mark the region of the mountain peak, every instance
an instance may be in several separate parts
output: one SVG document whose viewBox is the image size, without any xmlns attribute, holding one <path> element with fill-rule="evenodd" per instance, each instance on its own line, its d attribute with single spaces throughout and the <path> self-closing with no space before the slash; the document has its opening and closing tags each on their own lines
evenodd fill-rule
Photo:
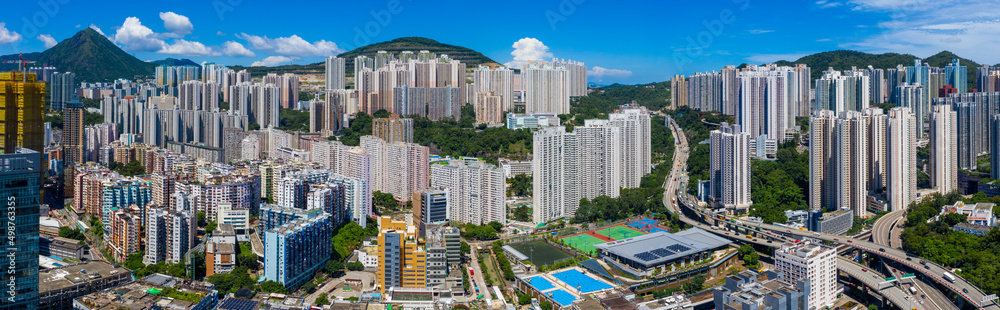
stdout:
<svg viewBox="0 0 1000 310">
<path fill-rule="evenodd" d="M 145 76 L 154 74 L 154 64 L 144 62 L 124 51 L 110 40 L 93 29 L 88 27 L 80 31 L 71 37 L 63 40 L 51 48 L 43 52 L 24 55 L 26 59 L 35 60 L 37 66 L 53 66 L 60 72 L 75 72 L 78 81 L 87 81 L 91 82 L 110 81 L 120 78 L 127 78 L 131 79 L 137 76 Z M 1 56 L 5 59 L 13 56 Z"/>
</svg>

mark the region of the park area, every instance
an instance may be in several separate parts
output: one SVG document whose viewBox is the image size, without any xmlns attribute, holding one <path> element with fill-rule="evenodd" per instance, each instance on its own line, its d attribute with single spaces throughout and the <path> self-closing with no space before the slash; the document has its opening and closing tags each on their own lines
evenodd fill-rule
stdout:
<svg viewBox="0 0 1000 310">
<path fill-rule="evenodd" d="M 551 265 L 556 262 L 571 258 L 571 255 L 541 240 L 526 243 L 511 245 L 514 249 L 529 257 L 529 261 L 536 266 L 542 266 Z"/>
<path fill-rule="evenodd" d="M 567 245 L 593 256 L 596 252 L 594 245 L 607 242 L 621 240 L 643 235 L 654 232 L 667 232 L 666 229 L 655 225 L 655 221 L 644 218 L 636 219 L 628 222 L 568 236 L 560 239 Z"/>
</svg>

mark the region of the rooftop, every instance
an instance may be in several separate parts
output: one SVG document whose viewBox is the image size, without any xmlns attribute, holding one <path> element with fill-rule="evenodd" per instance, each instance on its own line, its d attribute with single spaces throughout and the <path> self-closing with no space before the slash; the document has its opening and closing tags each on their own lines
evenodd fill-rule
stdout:
<svg viewBox="0 0 1000 310">
<path fill-rule="evenodd" d="M 73 286 L 98 278 L 109 277 L 121 273 L 130 273 L 130 271 L 122 267 L 117 267 L 102 261 L 92 261 L 84 263 L 76 264 L 56 269 L 52 269 L 39 272 L 39 292 L 45 292 Z"/>
<path fill-rule="evenodd" d="M 218 293 L 214 289 L 214 285 L 207 283 L 176 278 L 161 274 L 153 274 L 130 284 L 115 288 L 78 297 L 75 301 L 80 303 L 91 309 L 131 309 L 135 310 L 154 309 L 164 309 L 183 310 L 192 309 L 207 297 Z"/>
<path fill-rule="evenodd" d="M 630 258 L 648 265 L 653 265 L 669 261 L 692 254 L 716 249 L 727 245 L 730 242 L 698 228 L 692 228 L 676 233 L 660 232 L 594 245 L 597 249 L 608 251 L 622 257 Z"/>
</svg>

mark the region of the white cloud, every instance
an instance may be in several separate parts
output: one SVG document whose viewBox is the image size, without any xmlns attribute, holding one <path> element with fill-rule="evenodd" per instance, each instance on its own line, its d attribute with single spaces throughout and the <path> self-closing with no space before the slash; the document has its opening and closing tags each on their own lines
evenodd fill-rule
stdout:
<svg viewBox="0 0 1000 310">
<path fill-rule="evenodd" d="M 172 33 L 163 34 L 169 37 L 173 37 L 180 38 L 193 32 L 193 25 L 188 17 L 171 12 L 162 12 L 158 15 L 164 22 L 164 28 L 165 28 Z"/>
<path fill-rule="evenodd" d="M 227 34 L 221 31 L 217 31 L 216 35 L 217 34 L 219 36 L 224 36 Z"/>
<path fill-rule="evenodd" d="M 223 44 L 224 47 L 222 53 L 228 56 L 251 57 L 256 57 L 255 53 L 246 48 L 241 44 L 237 42 L 233 41 L 228 41 Z"/>
<path fill-rule="evenodd" d="M 96 31 L 103 36 L 107 36 L 106 35 L 99 27 L 94 24 L 90 24 L 89 28 L 90 28 Z"/>
<path fill-rule="evenodd" d="M 162 50 L 166 47 L 166 43 L 162 40 L 149 28 L 141 24 L 141 21 L 136 17 L 128 17 L 120 28 L 116 32 L 114 36 L 114 42 L 122 46 L 127 51 L 133 52 L 154 51 Z"/>
<path fill-rule="evenodd" d="M 271 67 L 277 65 L 290 62 L 294 60 L 293 58 L 282 56 L 270 56 L 262 60 L 253 62 L 250 67 L 259 66 Z"/>
<path fill-rule="evenodd" d="M 920 57 L 926 57 L 947 50 L 982 63 L 1000 63 L 1000 55 L 994 52 L 1000 48 L 1000 37 L 995 36 L 1000 30 L 1000 8 L 995 1 L 979 0 L 960 1 L 948 0 L 940 1 L 918 0 L 853 0 L 849 2 L 853 9 L 885 14 L 887 19 L 870 26 L 882 30 L 879 34 L 851 42 L 842 43 L 839 47 L 870 52 L 897 52 L 913 54 Z"/>
<path fill-rule="evenodd" d="M 748 57 L 744 58 L 748 61 L 755 63 L 772 63 L 780 60 L 793 61 L 797 60 L 802 57 L 812 54 L 814 54 L 810 52 L 804 53 L 796 53 L 774 54 L 761 54 Z"/>
<path fill-rule="evenodd" d="M 265 36 L 258 36 L 242 33 L 236 36 L 245 40 L 250 44 L 252 48 L 260 50 L 270 50 L 280 55 L 304 57 L 315 56 L 333 56 L 345 52 L 345 51 L 332 42 L 324 40 L 316 41 L 311 43 L 296 35 L 272 39 Z"/>
<path fill-rule="evenodd" d="M 754 34 L 762 34 L 774 32 L 774 30 L 755 29 L 751 29 L 750 31 L 749 29 L 749 33 Z"/>
<path fill-rule="evenodd" d="M 237 37 L 245 40 L 250 43 L 252 48 L 256 49 L 267 50 L 271 50 L 275 48 L 271 43 L 272 40 L 264 36 L 258 36 L 250 35 L 245 33 L 241 33 L 236 35 Z"/>
<path fill-rule="evenodd" d="M 295 34 L 290 37 L 283 37 L 275 39 L 276 53 L 284 55 L 301 56 L 332 56 L 344 52 L 344 50 L 340 49 L 335 43 L 323 40 L 310 43 Z"/>
<path fill-rule="evenodd" d="M 850 0 L 847 2 L 857 10 L 878 10 L 876 11 L 889 10 L 895 11 L 904 10 L 915 11 L 931 9 L 939 4 L 943 4 L 950 1 L 911 0 Z"/>
<path fill-rule="evenodd" d="M 515 42 L 512 46 L 515 50 L 510 53 L 515 58 L 506 64 L 507 67 L 518 68 L 523 67 L 526 63 L 541 61 L 546 58 L 552 58 L 553 56 L 548 47 L 538 39 L 525 37 Z"/>
<path fill-rule="evenodd" d="M 46 49 L 50 48 L 56 45 L 58 43 L 57 42 L 51 35 L 47 34 L 41 34 L 37 36 L 37 39 L 43 42 Z"/>
<path fill-rule="evenodd" d="M 822 38 L 824 39 L 819 39 L 814 42 L 828 42 L 833 40 L 829 38 Z"/>
<path fill-rule="evenodd" d="M 628 70 L 614 69 L 609 69 L 598 66 L 595 66 L 588 71 L 588 76 L 594 77 L 599 79 L 599 80 L 606 77 L 611 78 L 626 78 L 631 76 L 632 72 Z"/>
<path fill-rule="evenodd" d="M 22 36 L 16 32 L 10 30 L 6 28 L 4 22 L 0 22 L 0 44 L 8 44 L 20 41 L 22 38 Z"/>
<path fill-rule="evenodd" d="M 208 56 L 219 55 L 210 48 L 199 42 L 189 41 L 181 39 L 176 39 L 173 44 L 163 46 L 161 50 L 157 51 L 158 53 L 189 56 Z"/>
</svg>

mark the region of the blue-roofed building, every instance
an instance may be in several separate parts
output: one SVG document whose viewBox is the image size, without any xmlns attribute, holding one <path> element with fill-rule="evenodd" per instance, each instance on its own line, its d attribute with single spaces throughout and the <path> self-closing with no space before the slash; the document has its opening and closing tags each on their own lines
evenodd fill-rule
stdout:
<svg viewBox="0 0 1000 310">
<path fill-rule="evenodd" d="M 727 269 L 737 264 L 738 254 L 735 247 L 727 240 L 706 231 L 697 228 L 693 228 L 675 233 L 663 232 L 655 232 L 645 235 L 594 245 L 598 252 L 598 259 L 629 277 L 613 279 L 618 281 L 635 283 L 633 279 L 642 279 L 640 283 L 628 286 L 632 291 L 640 294 L 669 288 L 678 287 L 700 275 L 706 278 L 726 273 Z M 582 265 L 596 273 L 600 273 L 588 265 Z"/>
</svg>

